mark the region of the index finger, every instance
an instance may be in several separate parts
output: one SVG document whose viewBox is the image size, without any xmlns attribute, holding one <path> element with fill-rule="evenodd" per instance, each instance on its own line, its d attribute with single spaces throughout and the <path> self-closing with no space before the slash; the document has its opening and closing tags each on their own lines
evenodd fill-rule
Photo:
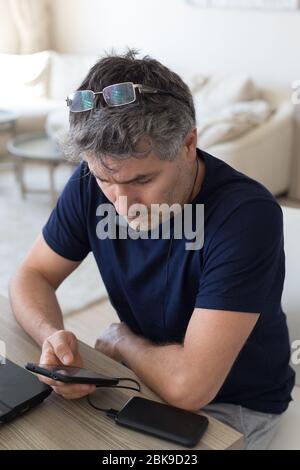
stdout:
<svg viewBox="0 0 300 470">
<path fill-rule="evenodd" d="M 40 374 L 38 374 L 38 379 L 42 382 L 47 383 L 45 384 L 52 386 L 50 387 L 61 385 L 59 386 L 64 385 L 64 383 L 50 378 Z"/>
</svg>

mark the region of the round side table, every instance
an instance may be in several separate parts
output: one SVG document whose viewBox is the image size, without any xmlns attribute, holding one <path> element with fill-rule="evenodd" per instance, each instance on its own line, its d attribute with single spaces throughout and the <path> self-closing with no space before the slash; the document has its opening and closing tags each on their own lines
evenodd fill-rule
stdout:
<svg viewBox="0 0 300 470">
<path fill-rule="evenodd" d="M 1 156 L 0 170 L 7 170 L 7 168 L 11 168 L 11 162 L 6 159 L 7 155 L 4 153 L 5 151 L 7 140 L 15 135 L 15 131 L 17 118 L 17 114 L 9 110 L 0 108 L 0 128 L 1 142 L 2 140 L 2 136 L 4 140 L 1 143 L 0 158 Z"/>
<path fill-rule="evenodd" d="M 66 163 L 64 156 L 58 145 L 45 133 L 36 133 L 34 134 L 28 134 L 20 135 L 10 140 L 7 144 L 7 149 L 14 158 L 14 166 L 16 177 L 20 187 L 22 198 L 24 198 L 28 192 L 50 192 L 51 194 L 52 203 L 54 204 L 57 198 L 57 193 L 55 189 L 54 178 L 55 169 L 62 163 Z M 26 186 L 24 180 L 24 168 L 26 163 L 36 163 L 47 166 L 49 173 L 50 187 L 48 190 L 40 189 L 31 189 Z"/>
<path fill-rule="evenodd" d="M 13 112 L 9 110 L 4 109 L 0 109 L 0 133 L 4 133 L 8 132 L 13 134 L 15 130 L 15 128 L 17 117 L 16 113 Z"/>
</svg>

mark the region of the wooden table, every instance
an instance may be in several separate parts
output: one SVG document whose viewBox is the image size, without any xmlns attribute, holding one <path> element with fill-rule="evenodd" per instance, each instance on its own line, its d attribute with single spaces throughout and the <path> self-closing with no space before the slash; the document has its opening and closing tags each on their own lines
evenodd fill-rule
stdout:
<svg viewBox="0 0 300 470">
<path fill-rule="evenodd" d="M 95 410 L 88 405 L 86 398 L 69 401 L 64 399 L 53 392 L 43 403 L 9 423 L 0 426 L 0 449 L 86 449 L 119 450 L 158 450 L 163 449 L 180 450 L 185 449 L 180 446 L 118 426 L 115 422 L 104 414 Z M 27 362 L 38 362 L 40 355 L 39 348 L 34 342 L 18 325 L 13 316 L 7 299 L 0 295 L 0 340 L 5 341 L 7 358 L 22 366 Z M 243 439 L 241 434 L 213 418 L 208 416 L 209 420 L 209 426 L 196 449 L 238 449 L 242 447 Z M 84 362 L 85 367 L 111 376 L 130 377 L 135 378 L 140 381 L 131 370 L 84 344 L 80 342 L 80 349 Z M 101 407 L 119 409 L 129 398 L 138 393 L 126 390 L 103 389 L 96 391 L 92 401 Z M 156 395 L 142 384 L 142 396 L 161 401 Z"/>
</svg>

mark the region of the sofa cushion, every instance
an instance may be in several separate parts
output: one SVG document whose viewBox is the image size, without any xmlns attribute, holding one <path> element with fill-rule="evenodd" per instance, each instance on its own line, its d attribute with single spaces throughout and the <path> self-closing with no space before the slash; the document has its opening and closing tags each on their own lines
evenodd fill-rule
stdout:
<svg viewBox="0 0 300 470">
<path fill-rule="evenodd" d="M 199 90 L 194 92 L 194 100 L 196 112 L 198 135 L 201 147 L 207 150 L 210 146 L 235 139 L 250 131 L 256 126 L 263 124 L 271 115 L 273 110 L 271 105 L 265 100 L 259 99 L 261 92 L 250 78 L 244 75 L 226 75 L 224 76 L 214 76 L 205 83 Z"/>
<path fill-rule="evenodd" d="M 260 98 L 260 92 L 250 77 L 243 75 L 216 75 L 211 77 L 208 81 L 198 92 L 194 94 L 195 105 L 198 116 L 206 115 L 223 108 L 233 103 L 248 101 L 258 99 Z"/>
<path fill-rule="evenodd" d="M 198 122 L 198 134 L 201 146 L 201 147 L 205 149 L 213 145 L 235 139 L 245 133 L 250 131 L 256 126 L 262 125 L 271 115 L 273 110 L 269 104 L 263 100 L 254 100 L 252 101 L 245 101 L 231 104 L 226 106 L 215 113 L 206 116 Z"/>
<path fill-rule="evenodd" d="M 63 54 L 51 51 L 50 83 L 49 97 L 56 100 L 63 99 L 78 87 L 90 69 L 96 62 L 98 60 L 98 56 L 93 55 Z"/>
<path fill-rule="evenodd" d="M 55 109 L 64 105 L 63 101 L 57 100 L 41 99 L 33 102 L 30 107 L 25 104 L 20 104 L 11 108 L 15 111 L 18 116 L 16 126 L 16 130 L 18 134 L 26 132 L 43 131 L 48 113 Z"/>
<path fill-rule="evenodd" d="M 48 85 L 50 58 L 50 51 L 43 51 L 38 53 L 21 55 L 15 54 L 0 54 L 0 106 L 4 107 L 20 103 L 20 102 L 30 104 L 34 100 L 47 97 L 48 91 Z"/>
<path fill-rule="evenodd" d="M 45 125 L 45 129 L 48 136 L 55 140 L 59 142 L 65 138 L 68 132 L 69 128 L 69 111 L 66 105 L 60 107 L 55 109 L 48 114 Z"/>
</svg>

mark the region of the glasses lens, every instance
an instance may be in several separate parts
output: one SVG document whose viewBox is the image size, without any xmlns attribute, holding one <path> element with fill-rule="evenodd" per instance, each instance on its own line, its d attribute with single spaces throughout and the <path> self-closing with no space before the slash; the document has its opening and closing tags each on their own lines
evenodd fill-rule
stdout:
<svg viewBox="0 0 300 470">
<path fill-rule="evenodd" d="M 70 109 L 70 111 L 75 112 L 87 111 L 93 108 L 94 97 L 94 93 L 92 91 L 88 90 L 85 90 L 81 91 L 77 91 L 69 95 L 68 100 L 68 105 Z"/>
<path fill-rule="evenodd" d="M 111 85 L 103 89 L 103 96 L 108 106 L 119 106 L 131 103 L 135 101 L 135 91 L 132 83 L 128 82 L 129 83 L 123 83 L 119 84 Z"/>
</svg>

